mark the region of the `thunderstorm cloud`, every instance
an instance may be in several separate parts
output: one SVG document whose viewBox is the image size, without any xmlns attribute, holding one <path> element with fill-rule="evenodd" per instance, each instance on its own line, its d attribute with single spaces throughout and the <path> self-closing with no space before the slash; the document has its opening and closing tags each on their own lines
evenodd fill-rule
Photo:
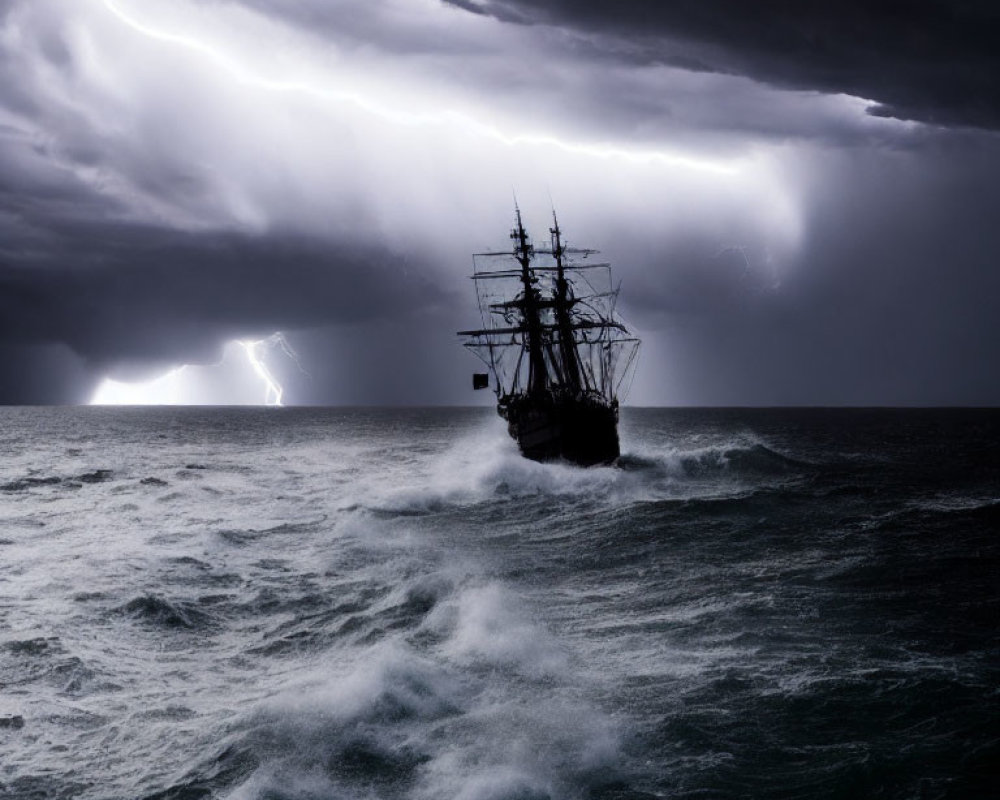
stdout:
<svg viewBox="0 0 1000 800">
<path fill-rule="evenodd" d="M 469 253 L 505 244 L 515 192 L 531 229 L 542 237 L 554 203 L 571 243 L 601 248 L 622 280 L 622 312 L 646 343 L 630 402 L 644 404 L 1000 404 L 1000 273 L 994 265 L 1000 252 L 999 13 L 988 3 L 788 3 L 490 0 L 307 0 L 282 5 L 255 0 L 10 0 L 0 13 L 0 403 L 86 402 L 103 378 L 149 378 L 182 364 L 215 364 L 229 341 L 284 331 L 303 367 L 285 371 L 286 403 L 464 403 L 473 359 L 457 345 L 454 331 L 476 322 Z"/>
</svg>

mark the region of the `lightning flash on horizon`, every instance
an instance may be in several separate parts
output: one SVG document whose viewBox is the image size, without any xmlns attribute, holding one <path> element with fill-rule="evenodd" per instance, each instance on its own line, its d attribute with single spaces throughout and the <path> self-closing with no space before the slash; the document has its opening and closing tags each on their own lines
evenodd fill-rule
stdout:
<svg viewBox="0 0 1000 800">
<path fill-rule="evenodd" d="M 120 381 L 107 377 L 98 386 L 89 402 L 94 405 L 187 405 L 214 404 L 259 405 L 261 401 L 248 397 L 248 389 L 258 381 L 264 384 L 264 406 L 283 406 L 285 389 L 267 364 L 275 347 L 294 363 L 300 372 L 309 379 L 310 375 L 302 366 L 297 354 L 280 331 L 264 338 L 231 340 L 225 345 L 222 358 L 215 363 L 200 365 L 183 364 L 149 380 L 141 381 Z M 225 387 L 221 396 L 217 390 L 220 386 Z M 239 357 L 241 353 L 246 355 L 246 361 Z M 254 391 L 253 398 L 260 397 Z"/>
<path fill-rule="evenodd" d="M 255 373 L 265 383 L 265 394 L 264 405 L 283 406 L 283 400 L 284 389 L 269 369 L 265 361 L 267 350 L 276 346 L 280 348 L 302 370 L 297 355 L 288 343 L 281 332 L 276 332 L 267 338 L 258 340 L 238 340 L 238 343 L 242 346 Z M 263 355 L 258 351 L 259 347 L 265 349 Z"/>
</svg>

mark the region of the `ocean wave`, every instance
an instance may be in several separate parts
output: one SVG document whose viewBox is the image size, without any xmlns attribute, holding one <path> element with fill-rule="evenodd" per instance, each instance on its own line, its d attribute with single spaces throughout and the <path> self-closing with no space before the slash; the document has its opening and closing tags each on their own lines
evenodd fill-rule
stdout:
<svg viewBox="0 0 1000 800">
<path fill-rule="evenodd" d="M 708 497 L 739 497 L 756 486 L 797 479 L 812 470 L 811 465 L 778 452 L 759 441 L 747 437 L 696 448 L 630 448 L 613 465 L 584 468 L 562 462 L 539 463 L 522 457 L 510 439 L 479 433 L 460 442 L 446 452 L 429 459 L 419 471 L 395 476 L 390 486 L 370 486 L 370 496 L 361 506 L 377 514 L 389 516 L 426 515 L 482 503 L 516 500 L 587 500 L 615 505 L 646 501 Z"/>
<path fill-rule="evenodd" d="M 114 471 L 107 469 L 97 469 L 69 477 L 50 476 L 40 477 L 35 474 L 12 480 L 0 484 L 0 491 L 11 492 L 21 492 L 31 489 L 61 485 L 73 488 L 78 488 L 85 484 L 95 484 L 108 482 L 114 477 Z"/>
<path fill-rule="evenodd" d="M 554 693 L 551 682 L 537 694 L 521 694 L 488 672 L 477 677 L 418 653 L 397 641 L 382 644 L 366 652 L 353 670 L 333 676 L 318 670 L 314 677 L 265 702 L 252 716 L 236 747 L 245 760 L 260 763 L 253 773 L 227 794 L 232 800 L 268 798 L 403 796 L 418 798 L 459 797 L 473 799 L 545 797 L 552 799 L 577 797 L 617 777 L 618 738 L 613 725 L 600 712 Z"/>
<path fill-rule="evenodd" d="M 620 735 L 616 724 L 578 696 L 580 683 L 587 680 L 572 656 L 506 585 L 454 566 L 439 570 L 424 570 L 394 584 L 388 592 L 342 599 L 338 614 L 311 614 L 275 633 L 278 641 L 294 632 L 313 634 L 356 619 L 346 646 L 342 637 L 312 651 L 310 669 L 299 651 L 294 679 L 247 714 L 227 749 L 245 769 L 231 772 L 232 783 L 220 789 L 230 799 L 406 796 L 414 798 L 464 797 L 470 799 L 541 797 L 569 800 L 620 779 Z M 176 784 L 189 790 L 219 784 L 210 774 L 216 767 L 213 759 Z"/>
<path fill-rule="evenodd" d="M 994 494 L 984 495 L 950 494 L 941 494 L 933 497 L 909 502 L 907 506 L 911 509 L 941 514 L 959 514 L 1000 511 L 1000 497 Z"/>
<path fill-rule="evenodd" d="M 428 619 L 426 625 L 433 631 L 446 634 L 443 648 L 450 658 L 459 663 L 475 665 L 491 670 L 510 669 L 532 678 L 565 677 L 568 671 L 569 657 L 549 632 L 532 620 L 517 598 L 500 584 L 495 582 L 465 588 L 440 605 Z"/>
<path fill-rule="evenodd" d="M 879 514 L 873 514 L 863 522 L 866 530 L 880 530 L 895 531 L 917 535 L 934 527 L 949 527 L 965 522 L 982 531 L 985 538 L 1000 520 L 1000 499 L 992 495 L 972 495 L 960 493 L 936 495 L 932 497 L 906 500 Z"/>
<path fill-rule="evenodd" d="M 172 602 L 156 594 L 144 594 L 129 601 L 114 609 L 113 613 L 155 626 L 174 629 L 192 629 L 204 627 L 209 623 L 209 616 L 191 603 L 176 601 Z"/>
<path fill-rule="evenodd" d="M 247 545 L 257 540 L 278 536 L 296 536 L 314 531 L 324 525 L 328 518 L 326 514 L 315 518 L 279 523 L 271 526 L 258 528 L 227 528 L 216 530 L 215 535 L 229 544 L 240 546 Z"/>
<path fill-rule="evenodd" d="M 54 476 L 42 477 L 28 476 L 0 484 L 0 491 L 11 492 L 20 492 L 28 489 L 46 486 L 57 485 L 63 482 L 63 478 Z"/>
<path fill-rule="evenodd" d="M 27 639 L 15 639 L 0 643 L 0 650 L 16 656 L 29 657 L 49 656 L 55 653 L 61 653 L 65 652 L 58 637 L 49 636 L 47 637 L 38 637 Z"/>
<path fill-rule="evenodd" d="M 0 574 L 8 630 L 0 638 L 2 795 L 242 800 L 327 800 L 333 798 L 620 800 L 654 796 L 990 796 L 986 780 L 998 752 L 990 701 L 995 698 L 996 464 L 963 457 L 994 434 L 929 424 L 853 426 L 838 415 L 773 412 L 623 412 L 623 455 L 617 466 L 588 469 L 523 460 L 491 411 L 348 412 L 324 410 L 272 411 L 197 411 L 195 425 L 172 410 L 87 417 L 65 409 L 27 430 L 1 481 L 53 477 L 59 481 L 0 493 Z M 103 483 L 77 480 L 103 466 L 115 472 Z M 203 480 L 174 479 L 182 467 Z"/>
</svg>

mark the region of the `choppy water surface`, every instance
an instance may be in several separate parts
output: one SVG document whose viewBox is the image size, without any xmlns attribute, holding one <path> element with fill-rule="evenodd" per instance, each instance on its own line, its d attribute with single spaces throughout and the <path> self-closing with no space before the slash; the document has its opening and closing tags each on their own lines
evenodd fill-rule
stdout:
<svg viewBox="0 0 1000 800">
<path fill-rule="evenodd" d="M 926 798 L 995 796 L 1000 758 L 1000 602 L 1000 413 L 991 411 L 625 411 L 621 465 L 588 470 L 521 460 L 495 417 L 486 410 L 0 409 L 0 798 L 458 798 L 462 800 L 534 800 L 538 798 Z"/>
</svg>

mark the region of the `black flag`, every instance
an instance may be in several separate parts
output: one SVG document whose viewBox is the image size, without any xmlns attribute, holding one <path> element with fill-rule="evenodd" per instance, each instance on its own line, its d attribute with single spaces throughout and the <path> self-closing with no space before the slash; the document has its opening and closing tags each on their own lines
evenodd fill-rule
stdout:
<svg viewBox="0 0 1000 800">
<path fill-rule="evenodd" d="M 487 373 L 473 373 L 473 389 L 476 390 L 487 388 L 489 387 L 489 377 Z"/>
</svg>

